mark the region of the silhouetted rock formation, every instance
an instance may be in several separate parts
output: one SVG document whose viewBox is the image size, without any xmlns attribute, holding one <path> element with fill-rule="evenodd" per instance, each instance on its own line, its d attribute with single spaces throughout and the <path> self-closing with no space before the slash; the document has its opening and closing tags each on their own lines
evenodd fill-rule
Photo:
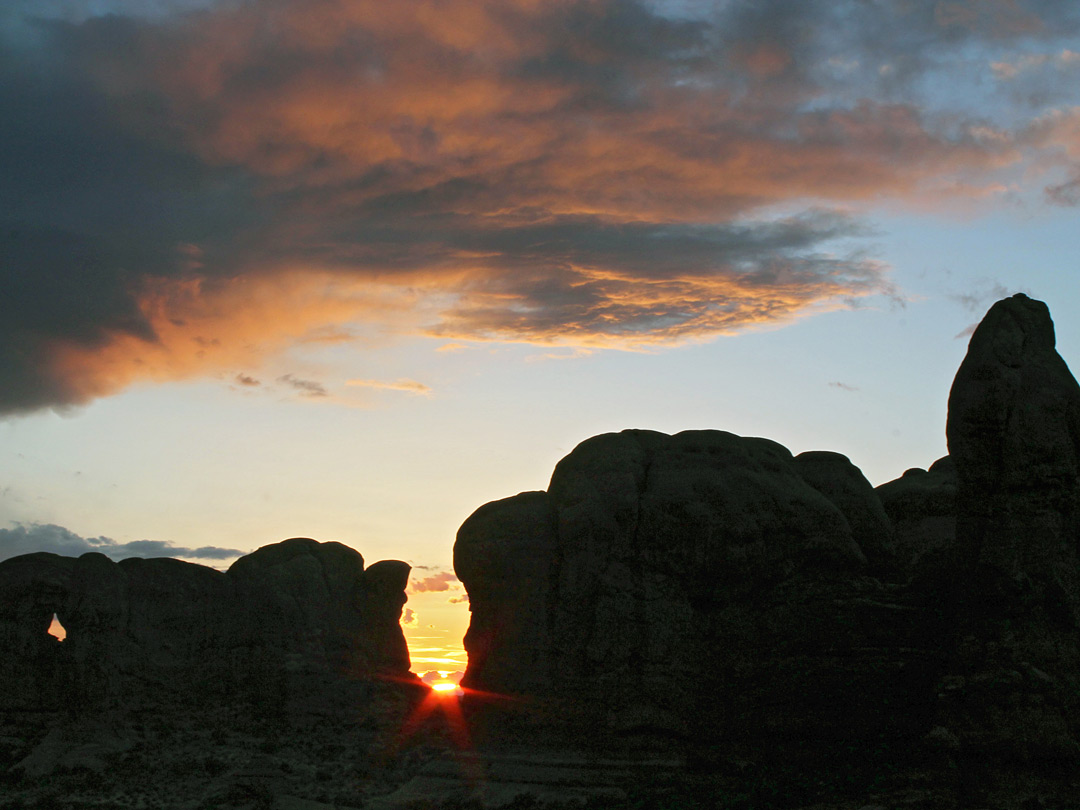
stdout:
<svg viewBox="0 0 1080 810">
<path fill-rule="evenodd" d="M 591 725 L 689 735 L 741 755 L 788 755 L 910 733 L 917 716 L 899 715 L 887 707 L 927 698 L 937 657 L 936 642 L 924 650 L 921 615 L 903 604 L 896 588 L 868 575 L 892 564 L 892 527 L 873 488 L 845 457 L 830 452 L 793 456 L 777 443 L 714 431 L 691 431 L 671 436 L 645 431 L 627 431 L 586 440 L 556 467 L 548 492 L 527 493 L 484 506 L 461 527 L 455 549 L 455 569 L 469 593 L 473 619 L 465 641 L 470 661 L 464 685 L 487 691 L 552 697 L 573 704 L 572 715 Z"/>
<path fill-rule="evenodd" d="M 875 489 L 845 457 L 821 451 L 793 456 L 774 441 L 696 430 L 669 436 L 643 430 L 589 438 L 557 465 L 547 492 L 530 492 L 483 506 L 461 526 L 455 547 L 455 568 L 469 594 L 473 618 L 466 639 L 469 661 L 464 686 L 547 699 L 597 731 L 651 730 L 681 735 L 697 750 L 791 769 L 822 784 L 845 781 L 854 770 L 866 778 L 920 762 L 948 783 L 956 766 L 964 801 L 1001 787 L 1060 785 L 1080 759 L 1080 390 L 1054 347 L 1054 329 L 1045 305 L 1021 295 L 996 303 L 976 331 L 949 398 L 949 456 Z"/>
<path fill-rule="evenodd" d="M 875 489 L 893 526 L 894 547 L 900 569 L 912 572 L 931 566 L 942 567 L 954 551 L 956 532 L 956 467 L 948 455 L 932 463 L 928 471 L 918 468 L 908 469 L 901 478 L 881 485 Z"/>
<path fill-rule="evenodd" d="M 410 566 L 399 561 L 378 562 L 365 571 L 361 554 L 343 544 L 296 538 L 264 547 L 236 561 L 227 573 L 172 559 L 128 559 L 117 562 L 95 552 L 74 559 L 45 553 L 27 555 L 0 562 L 0 708 L 104 707 L 117 702 L 152 705 L 217 697 L 290 698 L 329 682 L 381 675 L 408 676 L 409 656 L 399 623 Z M 55 612 L 68 633 L 61 643 L 46 633 Z"/>
<path fill-rule="evenodd" d="M 1045 304 L 1019 294 L 994 305 L 976 330 L 950 393 L 947 435 L 957 474 L 957 613 L 952 687 L 941 713 L 961 739 L 968 759 L 992 768 L 1002 761 L 1057 762 L 1070 768 L 1080 766 L 1080 470 L 1080 387 L 1055 349 L 1054 327 Z"/>
</svg>

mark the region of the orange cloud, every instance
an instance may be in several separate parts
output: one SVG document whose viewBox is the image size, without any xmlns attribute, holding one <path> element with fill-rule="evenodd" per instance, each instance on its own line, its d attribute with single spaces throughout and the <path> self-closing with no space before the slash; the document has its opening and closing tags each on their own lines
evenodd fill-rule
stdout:
<svg viewBox="0 0 1080 810">
<path fill-rule="evenodd" d="M 406 379 L 401 379 L 394 382 L 365 379 L 352 379 L 345 382 L 346 386 L 362 387 L 405 392 L 428 397 L 431 393 L 431 388 L 423 383 Z"/>
<path fill-rule="evenodd" d="M 409 593 L 435 592 L 441 592 L 460 587 L 460 585 L 456 575 L 451 572 L 439 572 L 439 573 L 417 580 L 410 582 Z"/>
<path fill-rule="evenodd" d="M 254 275 L 216 281 L 196 276 L 179 280 L 158 279 L 147 281 L 137 299 L 139 310 L 154 332 L 152 338 L 114 330 L 102 344 L 86 345 L 70 341 L 56 341 L 49 349 L 49 374 L 62 382 L 69 402 L 82 402 L 119 391 L 137 381 L 167 382 L 258 366 L 266 356 L 319 336 L 329 324 L 342 324 L 365 319 L 365 313 L 376 311 L 384 321 L 409 313 L 413 302 L 406 292 L 324 273 L 295 271 L 261 276 Z M 254 378 L 241 374 L 236 378 L 243 386 L 259 385 Z"/>
<path fill-rule="evenodd" d="M 636 64 L 605 42 L 567 34 L 567 18 L 598 27 L 617 14 L 607 5 L 478 0 L 394 6 L 372 0 L 310 0 L 304 3 L 250 4 L 197 17 L 167 41 L 168 59 L 152 59 L 146 92 L 165 92 L 175 126 L 206 161 L 244 166 L 285 187 L 332 188 L 334 206 L 371 204 L 386 195 L 453 193 L 444 203 L 456 211 L 485 216 L 528 207 L 553 213 L 712 220 L 791 198 L 861 199 L 884 193 L 913 193 L 945 172 L 998 165 L 1018 158 L 984 143 L 947 137 L 928 128 L 915 108 L 904 104 L 835 105 L 821 113 L 798 110 L 798 98 L 772 109 L 737 103 L 731 88 L 707 73 L 673 85 L 679 64 L 659 47 Z M 777 76 L 798 57 L 776 42 L 737 48 L 735 63 L 755 77 Z M 704 47 L 689 30 L 642 15 L 634 22 L 693 51 Z M 977 12 L 969 3 L 943 3 L 938 14 L 952 21 Z M 465 195 L 445 187 L 457 183 L 471 186 Z"/>
<path fill-rule="evenodd" d="M 865 278 L 859 279 L 847 273 L 851 265 L 837 261 L 838 275 L 831 280 L 821 267 L 804 268 L 779 262 L 757 274 L 684 274 L 669 279 L 645 279 L 601 268 L 574 268 L 573 279 L 567 282 L 565 305 L 561 308 L 549 297 L 546 301 L 548 313 L 538 316 L 525 291 L 517 292 L 499 285 L 494 289 L 473 288 L 460 297 L 458 306 L 443 313 L 442 320 L 428 332 L 437 337 L 520 341 L 539 345 L 640 350 L 704 339 L 720 334 L 732 334 L 751 327 L 776 324 L 812 310 L 820 312 L 847 306 L 850 299 L 884 291 L 875 262 L 864 262 Z"/>
</svg>

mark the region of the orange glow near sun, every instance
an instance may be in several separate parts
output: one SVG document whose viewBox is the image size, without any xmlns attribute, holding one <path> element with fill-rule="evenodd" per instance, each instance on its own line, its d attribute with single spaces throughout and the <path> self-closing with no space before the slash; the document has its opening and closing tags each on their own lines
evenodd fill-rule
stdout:
<svg viewBox="0 0 1080 810">
<path fill-rule="evenodd" d="M 447 695 L 459 691 L 460 687 L 456 683 L 447 681 L 449 682 L 439 682 L 432 684 L 431 688 L 436 692 L 442 695 Z"/>
<path fill-rule="evenodd" d="M 394 748 L 398 749 L 422 727 L 432 723 L 441 724 L 459 750 L 466 751 L 472 748 L 469 730 L 458 699 L 465 692 L 456 684 L 445 680 L 432 685 L 431 689 L 405 721 L 398 735 Z"/>
</svg>

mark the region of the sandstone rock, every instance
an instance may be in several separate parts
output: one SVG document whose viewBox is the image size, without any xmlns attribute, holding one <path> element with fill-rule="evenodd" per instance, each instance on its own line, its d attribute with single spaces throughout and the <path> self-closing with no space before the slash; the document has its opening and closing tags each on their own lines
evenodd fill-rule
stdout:
<svg viewBox="0 0 1080 810">
<path fill-rule="evenodd" d="M 165 702 L 248 696 L 279 700 L 287 694 L 314 699 L 345 680 L 388 674 L 408 678 L 409 656 L 399 622 L 410 567 L 405 562 L 383 561 L 365 571 L 361 555 L 343 544 L 296 538 L 259 549 L 236 562 L 227 573 L 172 559 L 127 559 L 117 563 L 96 552 L 74 559 L 48 554 L 26 555 L 0 562 L 0 706 L 7 708 L 67 708 L 81 712 L 115 702 L 152 707 Z M 54 612 L 69 633 L 60 643 L 46 632 Z"/>
<path fill-rule="evenodd" d="M 1054 328 L 1046 305 L 1020 294 L 994 304 L 974 333 L 950 393 L 947 437 L 958 476 L 957 508 L 960 524 L 958 534 L 965 565 L 989 567 L 1006 578 L 1031 577 L 1039 580 L 1038 586 L 1059 601 L 1063 619 L 1075 625 L 1080 621 L 1080 567 L 1077 554 L 1080 541 L 1080 387 L 1056 351 Z"/>
<path fill-rule="evenodd" d="M 1055 349 L 1054 327 L 1045 304 L 1017 294 L 994 305 L 976 330 L 950 393 L 947 435 L 957 474 L 957 509 L 955 649 L 951 672 L 965 676 L 963 689 L 951 691 L 940 709 L 945 724 L 957 731 L 972 784 L 995 785 L 997 771 L 1010 772 L 1033 761 L 1080 764 L 1080 751 L 1075 730 L 1080 724 L 1080 388 Z M 1037 671 L 1046 677 L 1024 677 L 1021 673 Z"/>
<path fill-rule="evenodd" d="M 848 522 L 855 540 L 875 571 L 885 574 L 895 562 L 894 533 L 893 524 L 882 503 L 879 495 L 857 467 L 843 454 L 824 451 L 803 452 L 794 458 L 800 477 L 824 495 L 841 510 Z"/>
<path fill-rule="evenodd" d="M 33 708 L 55 699 L 65 687 L 64 672 L 58 661 L 62 655 L 61 643 L 47 633 L 53 614 L 64 612 L 66 597 L 69 590 L 75 560 L 50 553 L 36 553 L 13 558 L 0 564 L 0 692 L 6 705 L 12 708 Z"/>
<path fill-rule="evenodd" d="M 459 530 L 454 567 L 469 593 L 473 616 L 466 642 L 470 660 L 465 686 L 567 701 L 566 713 L 598 728 L 684 735 L 769 756 L 801 746 L 819 749 L 845 737 L 861 739 L 898 727 L 881 707 L 907 698 L 909 689 L 929 694 L 928 677 L 900 679 L 900 671 L 915 664 L 925 669 L 928 653 L 918 652 L 918 617 L 891 588 L 872 578 L 865 548 L 879 566 L 891 555 L 891 525 L 873 488 L 842 455 L 808 454 L 799 460 L 777 443 L 715 431 L 690 431 L 672 436 L 646 431 L 628 431 L 588 439 L 557 465 L 547 493 L 527 493 L 481 507 Z M 894 652 L 885 644 L 898 638 Z"/>
<path fill-rule="evenodd" d="M 900 568 L 912 572 L 924 566 L 940 567 L 951 564 L 956 542 L 956 470 L 951 457 L 946 456 L 932 464 L 928 470 L 916 468 L 907 470 L 902 477 L 881 485 L 876 490 L 894 529 L 894 546 Z"/>
<path fill-rule="evenodd" d="M 394 675 L 400 675 L 409 671 L 410 663 L 409 651 L 399 623 L 407 597 L 405 593 L 411 568 L 408 564 L 401 561 L 381 561 L 373 564 L 363 572 L 358 607 L 361 619 L 362 636 L 365 640 L 366 671 Z"/>
<path fill-rule="evenodd" d="M 471 661 L 477 662 L 461 681 L 465 687 L 473 686 L 503 693 L 542 690 L 550 685 L 552 659 L 551 638 L 548 626 L 552 612 L 554 562 L 557 552 L 554 513 L 546 492 L 529 492 L 481 507 L 460 528 L 454 550 L 454 570 L 470 593 L 471 623 L 463 643 Z M 472 603 L 474 592 L 480 601 Z"/>
</svg>

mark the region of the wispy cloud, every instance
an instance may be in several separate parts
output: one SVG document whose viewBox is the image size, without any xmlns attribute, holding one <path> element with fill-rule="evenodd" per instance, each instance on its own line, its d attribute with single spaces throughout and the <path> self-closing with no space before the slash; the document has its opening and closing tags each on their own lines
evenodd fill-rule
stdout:
<svg viewBox="0 0 1080 810">
<path fill-rule="evenodd" d="M 0 529 L 0 559 L 36 552 L 49 552 L 66 556 L 78 556 L 91 551 L 98 552 L 117 560 L 132 557 L 180 557 L 201 560 L 232 560 L 244 553 L 233 549 L 209 546 L 195 548 L 179 546 L 167 541 L 142 540 L 119 542 L 107 537 L 83 537 L 63 527 L 54 524 L 16 523 L 12 529 Z"/>
<path fill-rule="evenodd" d="M 957 303 L 970 313 L 981 315 L 985 310 L 988 303 L 1008 296 L 1019 291 L 1008 288 L 995 279 L 987 279 L 982 281 L 973 288 L 964 292 L 948 294 L 948 298 Z"/>
<path fill-rule="evenodd" d="M 572 360 L 592 356 L 595 352 L 594 350 L 581 347 L 571 348 L 573 349 L 556 352 L 548 352 L 536 355 L 531 355 L 526 358 L 526 362 L 538 362 L 550 360 Z"/>
<path fill-rule="evenodd" d="M 277 378 L 279 382 L 297 391 L 302 397 L 317 398 L 327 397 L 328 393 L 325 387 L 320 383 L 316 381 L 298 378 L 291 374 L 287 374 Z"/>
<path fill-rule="evenodd" d="M 396 381 L 385 381 L 366 379 L 351 379 L 344 383 L 348 386 L 400 391 L 429 397 L 432 391 L 430 387 L 420 382 L 406 379 L 400 379 Z"/>
<path fill-rule="evenodd" d="M 1080 67 L 1080 52 L 1065 48 L 1056 53 L 1038 53 L 1022 54 L 1011 60 L 996 61 L 991 63 L 991 69 L 996 79 L 1003 81 L 1012 81 L 1022 74 L 1048 66 L 1052 66 L 1058 70 L 1065 70 Z"/>
</svg>

